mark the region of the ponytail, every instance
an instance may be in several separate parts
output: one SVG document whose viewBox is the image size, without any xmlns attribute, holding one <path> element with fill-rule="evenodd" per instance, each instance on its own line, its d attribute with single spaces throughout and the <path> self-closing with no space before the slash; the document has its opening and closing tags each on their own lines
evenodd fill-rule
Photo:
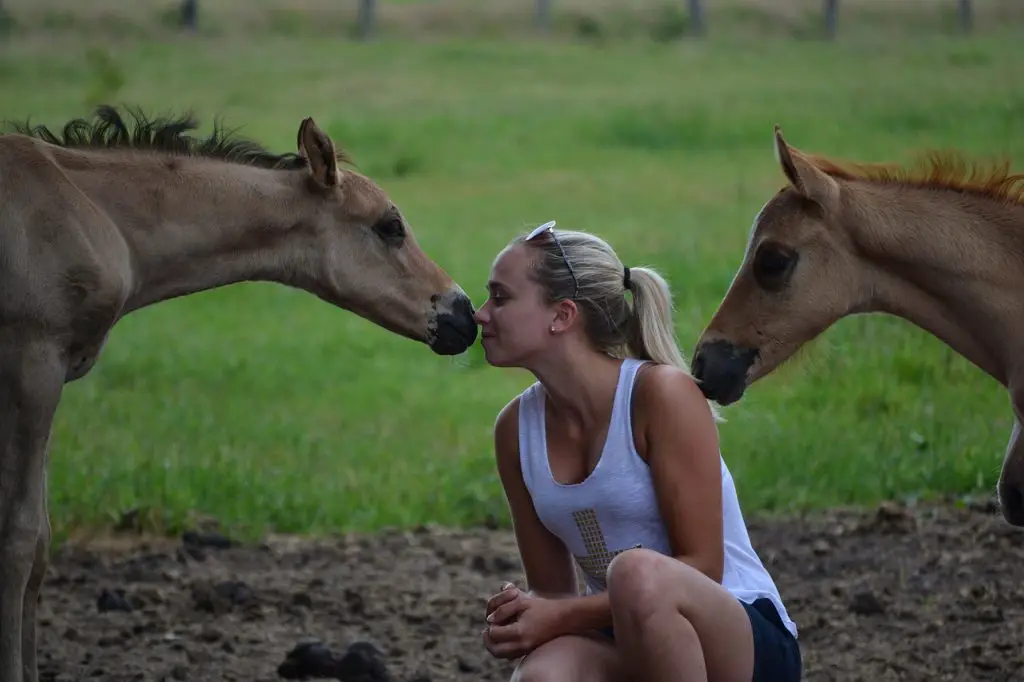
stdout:
<svg viewBox="0 0 1024 682">
<path fill-rule="evenodd" d="M 630 268 L 630 291 L 633 297 L 633 303 L 631 317 L 629 324 L 628 345 L 632 355 L 661 364 L 672 365 L 689 373 L 689 368 L 677 345 L 672 327 L 672 303 L 667 283 L 656 271 L 643 267 Z"/>
<path fill-rule="evenodd" d="M 628 291 L 632 292 L 633 302 L 628 328 L 628 352 L 635 357 L 679 368 L 692 378 L 688 364 L 682 355 L 676 341 L 673 322 L 673 306 L 669 286 L 662 276 L 652 269 L 645 267 L 628 268 Z M 723 422 L 714 403 L 707 401 L 716 422 Z"/>
</svg>

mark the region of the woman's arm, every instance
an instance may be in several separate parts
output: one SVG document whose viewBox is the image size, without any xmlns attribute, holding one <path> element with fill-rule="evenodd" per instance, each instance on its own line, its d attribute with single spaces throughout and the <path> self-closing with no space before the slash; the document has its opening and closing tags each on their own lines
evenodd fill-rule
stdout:
<svg viewBox="0 0 1024 682">
<path fill-rule="evenodd" d="M 521 592 L 515 587 L 504 589 L 488 601 L 486 614 L 489 625 L 484 634 L 484 644 L 493 655 L 503 658 L 517 658 L 559 635 L 582 632 L 611 624 L 612 618 L 606 595 L 579 596 L 573 557 L 564 544 L 543 525 L 536 512 L 522 476 L 518 443 L 518 398 L 507 405 L 499 415 L 495 428 L 495 449 L 498 470 L 509 506 L 515 535 L 527 580 L 528 592 Z"/>
<path fill-rule="evenodd" d="M 717 428 L 706 400 L 695 381 L 680 369 L 665 365 L 650 365 L 642 374 L 635 391 L 633 411 L 639 451 L 648 463 L 663 519 L 675 557 L 699 570 L 721 584 L 724 568 L 724 554 L 721 463 Z"/>
<path fill-rule="evenodd" d="M 537 515 L 522 475 L 519 456 L 518 429 L 519 401 L 518 397 L 501 410 L 496 421 L 494 435 L 494 445 L 498 471 L 509 507 L 513 528 L 527 581 L 527 587 L 535 596 L 552 598 L 577 596 L 578 589 L 572 556 L 563 543 L 544 526 Z"/>
</svg>

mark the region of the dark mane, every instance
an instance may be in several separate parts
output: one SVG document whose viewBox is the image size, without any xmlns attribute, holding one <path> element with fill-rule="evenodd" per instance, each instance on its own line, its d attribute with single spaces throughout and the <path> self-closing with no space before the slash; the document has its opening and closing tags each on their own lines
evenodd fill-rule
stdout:
<svg viewBox="0 0 1024 682">
<path fill-rule="evenodd" d="M 191 114 L 174 117 L 149 118 L 138 109 L 128 111 L 132 120 L 131 127 L 114 107 L 102 104 L 95 111 L 93 120 L 75 118 L 65 123 L 59 135 L 42 125 L 32 125 L 27 121 L 10 123 L 9 128 L 13 131 L 68 148 L 116 149 L 121 148 L 143 149 L 173 154 L 217 159 L 240 164 L 272 169 L 297 169 L 306 167 L 306 159 L 297 153 L 274 154 L 256 142 L 235 135 L 215 121 L 212 133 L 207 138 L 198 138 L 186 134 L 199 126 Z M 347 155 L 340 150 L 337 154 L 339 162 L 349 162 Z"/>
<path fill-rule="evenodd" d="M 898 183 L 979 194 L 998 201 L 1024 204 L 1024 173 L 1012 173 L 1008 160 L 986 163 L 968 159 L 956 152 L 932 150 L 924 153 L 915 163 L 905 167 L 894 164 L 872 164 L 833 160 L 820 155 L 806 155 L 822 171 L 834 177 L 847 180 L 865 180 L 884 183 Z"/>
</svg>

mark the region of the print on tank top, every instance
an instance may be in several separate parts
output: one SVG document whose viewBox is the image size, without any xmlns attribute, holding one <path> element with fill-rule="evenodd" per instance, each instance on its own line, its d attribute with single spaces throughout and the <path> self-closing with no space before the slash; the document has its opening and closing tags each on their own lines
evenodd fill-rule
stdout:
<svg viewBox="0 0 1024 682">
<path fill-rule="evenodd" d="M 574 511 L 572 515 L 577 529 L 581 536 L 587 555 L 582 557 L 575 554 L 577 563 L 587 576 L 603 589 L 607 588 L 605 579 L 608 566 L 614 557 L 628 549 L 636 549 L 641 548 L 641 544 L 613 551 L 609 549 L 595 509 L 587 509 Z"/>
</svg>

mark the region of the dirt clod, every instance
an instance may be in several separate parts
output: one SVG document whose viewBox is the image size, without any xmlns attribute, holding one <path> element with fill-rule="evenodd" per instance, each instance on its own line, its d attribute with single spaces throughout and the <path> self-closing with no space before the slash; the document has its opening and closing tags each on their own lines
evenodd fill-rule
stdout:
<svg viewBox="0 0 1024 682">
<path fill-rule="evenodd" d="M 289 679 L 322 678 L 336 678 L 336 662 L 334 656 L 328 647 L 322 642 L 314 640 L 301 642 L 288 652 L 284 661 L 278 666 L 277 671 L 282 678 Z"/>
<path fill-rule="evenodd" d="M 112 590 L 108 588 L 104 588 L 100 593 L 97 599 L 97 610 L 102 613 L 112 611 L 131 612 L 133 608 L 130 602 L 126 597 L 123 589 Z"/>
</svg>

